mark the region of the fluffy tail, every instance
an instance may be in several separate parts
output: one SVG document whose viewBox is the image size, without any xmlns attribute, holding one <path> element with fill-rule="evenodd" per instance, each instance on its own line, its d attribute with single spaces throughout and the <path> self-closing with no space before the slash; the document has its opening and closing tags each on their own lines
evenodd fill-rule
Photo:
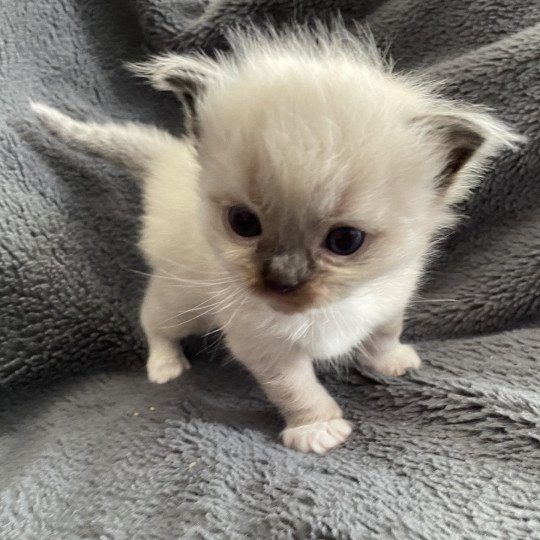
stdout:
<svg viewBox="0 0 540 540">
<path fill-rule="evenodd" d="M 114 162 L 126 168 L 137 175 L 144 174 L 155 155 L 166 147 L 178 144 L 178 140 L 168 133 L 153 127 L 131 122 L 119 124 L 113 123 L 101 123 L 77 121 L 66 115 L 58 110 L 40 103 L 31 102 L 31 107 L 39 119 L 51 132 L 70 145 L 91 154 Z"/>
</svg>

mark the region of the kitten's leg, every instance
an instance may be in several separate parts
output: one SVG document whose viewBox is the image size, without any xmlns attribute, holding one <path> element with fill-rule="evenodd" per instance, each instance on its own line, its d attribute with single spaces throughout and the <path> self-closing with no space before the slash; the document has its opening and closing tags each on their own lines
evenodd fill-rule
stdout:
<svg viewBox="0 0 540 540">
<path fill-rule="evenodd" d="M 125 123 L 104 123 L 86 122 L 75 120 L 56 109 L 39 103 L 32 103 L 31 107 L 41 122 L 54 134 L 65 142 L 90 154 L 118 163 L 139 176 L 143 175 L 147 170 L 149 165 L 158 153 L 164 149 L 175 145 L 182 144 L 180 140 L 164 131 L 151 126 L 131 122 Z"/>
<path fill-rule="evenodd" d="M 227 338 L 230 350 L 251 372 L 260 384 L 268 397 L 277 407 L 285 419 L 287 425 L 281 435 L 285 446 L 304 452 L 324 453 L 345 441 L 351 432 L 350 424 L 343 419 L 340 408 L 316 378 L 312 361 L 307 355 L 300 353 L 279 353 L 271 343 L 266 351 L 264 344 L 258 343 L 254 346 L 246 346 L 242 339 L 236 340 L 229 335 Z"/>
<path fill-rule="evenodd" d="M 190 367 L 188 360 L 186 359 L 180 346 L 173 337 L 159 332 L 155 332 L 145 329 L 149 351 L 149 354 L 146 366 L 148 378 L 151 382 L 158 384 L 162 384 L 174 379 L 181 375 L 184 371 Z"/>
<path fill-rule="evenodd" d="M 147 373 L 150 381 L 158 384 L 165 383 L 177 377 L 190 367 L 179 343 L 181 339 L 194 334 L 201 330 L 201 320 L 178 294 L 169 284 L 160 282 L 158 278 L 154 277 L 150 281 L 142 305 L 140 315 L 141 324 L 146 336 L 148 348 Z M 182 316 L 182 311 L 190 311 Z"/>
<path fill-rule="evenodd" d="M 385 375 L 398 376 L 403 375 L 407 369 L 418 369 L 421 365 L 421 360 L 413 347 L 400 343 L 400 337 L 403 325 L 401 317 L 377 329 L 364 344 L 362 363 L 369 366 Z"/>
</svg>

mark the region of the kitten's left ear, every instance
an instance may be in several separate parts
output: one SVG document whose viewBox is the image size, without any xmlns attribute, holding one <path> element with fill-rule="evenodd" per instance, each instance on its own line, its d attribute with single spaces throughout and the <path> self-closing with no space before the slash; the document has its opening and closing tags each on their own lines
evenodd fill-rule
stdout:
<svg viewBox="0 0 540 540">
<path fill-rule="evenodd" d="M 186 126 L 191 134 L 197 134 L 197 99 L 205 90 L 207 86 L 218 74 L 218 64 L 210 58 L 200 55 L 192 55 L 188 56 L 171 53 L 153 58 L 147 62 L 127 64 L 128 69 L 137 75 L 148 79 L 153 87 L 159 90 L 173 92 L 185 107 L 187 118 Z"/>
<path fill-rule="evenodd" d="M 518 144 L 524 142 L 526 139 L 512 131 L 509 127 L 488 113 L 464 109 L 453 108 L 447 110 L 435 112 L 416 119 L 427 132 L 429 137 L 436 140 L 437 146 L 441 150 L 443 158 L 443 164 L 435 179 L 436 189 L 443 198 L 446 204 L 452 204 L 463 200 L 474 185 L 476 178 L 489 159 L 495 156 L 505 148 L 516 149 Z"/>
</svg>

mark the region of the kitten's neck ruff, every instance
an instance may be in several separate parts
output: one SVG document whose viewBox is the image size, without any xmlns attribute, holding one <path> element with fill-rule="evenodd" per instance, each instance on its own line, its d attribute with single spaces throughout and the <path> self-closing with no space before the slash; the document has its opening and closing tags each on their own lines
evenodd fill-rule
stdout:
<svg viewBox="0 0 540 540">
<path fill-rule="evenodd" d="M 406 275 L 401 274 L 401 279 L 379 279 L 358 288 L 346 298 L 326 306 L 299 313 L 285 313 L 274 310 L 262 298 L 250 293 L 239 294 L 238 300 L 226 309 L 215 314 L 214 318 L 225 333 L 243 334 L 246 340 L 258 341 L 261 347 L 280 349 L 284 346 L 289 347 L 297 347 L 310 356 L 319 360 L 333 359 L 345 355 L 369 337 L 377 327 L 389 319 L 402 313 L 408 299 L 414 288 L 415 272 L 411 271 Z"/>
</svg>

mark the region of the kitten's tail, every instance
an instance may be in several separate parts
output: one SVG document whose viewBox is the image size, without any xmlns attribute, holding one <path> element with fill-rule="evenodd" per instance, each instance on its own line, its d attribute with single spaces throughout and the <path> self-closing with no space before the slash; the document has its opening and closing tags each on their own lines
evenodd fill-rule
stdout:
<svg viewBox="0 0 540 540">
<path fill-rule="evenodd" d="M 132 122 L 124 123 L 101 123 L 77 121 L 56 109 L 40 103 L 31 102 L 31 107 L 39 119 L 51 132 L 70 145 L 83 150 L 90 154 L 112 161 L 126 168 L 138 176 L 144 175 L 156 154 L 166 148 L 178 144 L 179 140 L 166 132 L 154 127 Z"/>
</svg>

